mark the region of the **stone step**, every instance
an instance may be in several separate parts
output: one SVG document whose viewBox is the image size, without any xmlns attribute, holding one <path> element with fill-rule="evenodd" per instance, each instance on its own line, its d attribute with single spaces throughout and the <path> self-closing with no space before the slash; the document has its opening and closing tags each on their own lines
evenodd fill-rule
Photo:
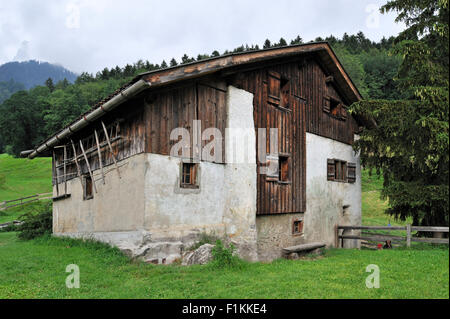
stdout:
<svg viewBox="0 0 450 319">
<path fill-rule="evenodd" d="M 300 252 L 304 251 L 313 250 L 319 248 L 325 247 L 326 245 L 325 243 L 319 242 L 312 242 L 314 243 L 310 243 L 283 248 L 283 252 L 288 253 L 286 254 Z"/>
</svg>

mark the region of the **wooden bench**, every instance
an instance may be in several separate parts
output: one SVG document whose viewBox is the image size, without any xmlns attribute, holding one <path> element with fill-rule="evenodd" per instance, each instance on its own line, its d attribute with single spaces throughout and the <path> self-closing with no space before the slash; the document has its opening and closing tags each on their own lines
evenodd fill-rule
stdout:
<svg viewBox="0 0 450 319">
<path fill-rule="evenodd" d="M 282 249 L 284 254 L 286 254 L 290 259 L 294 259 L 298 258 L 299 253 L 306 253 L 312 251 L 317 250 L 326 246 L 326 244 L 321 242 L 312 242 L 314 243 L 310 243 L 299 245 L 287 247 Z"/>
</svg>

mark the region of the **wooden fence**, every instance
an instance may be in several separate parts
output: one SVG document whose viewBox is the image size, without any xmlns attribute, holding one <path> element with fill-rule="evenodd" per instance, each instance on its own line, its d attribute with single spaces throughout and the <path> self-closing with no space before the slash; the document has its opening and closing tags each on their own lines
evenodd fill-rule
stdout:
<svg viewBox="0 0 450 319">
<path fill-rule="evenodd" d="M 337 240 L 336 247 L 342 247 L 345 239 L 385 242 L 386 240 L 390 240 L 394 243 L 406 243 L 407 248 L 411 246 L 411 242 L 420 242 L 438 244 L 449 244 L 449 238 L 427 238 L 413 237 L 412 233 L 416 231 L 425 232 L 430 232 L 449 233 L 449 227 L 423 226 L 415 226 L 407 225 L 405 226 L 336 226 L 336 238 Z M 406 231 L 406 236 L 396 236 L 388 234 L 374 233 L 363 232 L 359 235 L 347 234 L 345 233 L 352 230 L 362 230 L 360 231 L 368 230 L 397 231 Z M 339 234 L 339 230 L 343 230 L 341 234 Z"/>
<path fill-rule="evenodd" d="M 49 192 L 51 193 L 47 193 L 37 194 L 29 196 L 11 200 L 5 201 L 0 203 L 0 211 L 10 208 L 22 205 L 36 201 L 48 199 L 52 198 L 53 193 Z"/>
</svg>

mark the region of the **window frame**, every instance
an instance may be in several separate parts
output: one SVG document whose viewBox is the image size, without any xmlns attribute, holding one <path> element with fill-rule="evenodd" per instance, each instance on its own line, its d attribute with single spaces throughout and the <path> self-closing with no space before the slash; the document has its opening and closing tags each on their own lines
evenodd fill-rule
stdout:
<svg viewBox="0 0 450 319">
<path fill-rule="evenodd" d="M 282 75 L 278 72 L 272 71 L 268 71 L 267 80 L 267 99 L 268 103 L 282 110 L 287 111 L 292 111 L 291 106 L 291 83 L 290 79 Z"/>
<path fill-rule="evenodd" d="M 83 176 L 83 200 L 89 200 L 94 198 L 93 185 L 93 181 L 90 175 L 91 174 L 86 174 L 84 175 Z M 89 186 L 90 190 L 88 192 L 88 188 Z M 90 181 L 89 183 L 87 182 Z"/>
<path fill-rule="evenodd" d="M 302 218 L 297 218 L 292 221 L 292 235 L 295 236 L 300 236 L 304 234 L 304 222 Z M 295 225 L 298 224 L 298 227 Z M 297 229 L 297 231 L 296 232 L 296 227 Z"/>
<path fill-rule="evenodd" d="M 199 172 L 199 163 L 184 161 L 182 161 L 180 167 L 180 188 L 184 188 L 197 189 L 199 188 L 198 180 Z M 189 182 L 186 182 L 185 177 L 189 175 Z M 189 170 L 189 173 L 185 172 L 185 171 L 186 166 Z"/>
<path fill-rule="evenodd" d="M 284 153 L 280 153 L 278 157 L 278 183 L 283 184 L 287 184 L 291 183 L 291 175 L 292 177 L 291 170 L 292 165 L 291 160 L 291 154 Z M 283 176 L 284 175 L 287 177 L 283 178 Z M 286 165 L 283 168 L 282 165 Z"/>
<path fill-rule="evenodd" d="M 348 175 L 349 166 L 353 167 L 355 163 L 350 163 L 346 161 L 338 159 L 327 159 L 327 180 L 330 181 L 340 182 L 345 183 L 349 183 L 349 179 Z"/>
</svg>

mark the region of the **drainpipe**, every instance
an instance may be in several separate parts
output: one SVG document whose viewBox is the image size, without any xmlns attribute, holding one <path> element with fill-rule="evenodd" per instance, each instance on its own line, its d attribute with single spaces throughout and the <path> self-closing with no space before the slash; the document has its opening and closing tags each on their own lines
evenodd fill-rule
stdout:
<svg viewBox="0 0 450 319">
<path fill-rule="evenodd" d="M 96 120 L 106 113 L 110 111 L 150 86 L 151 84 L 143 80 L 140 80 L 135 83 L 115 96 L 104 104 L 89 113 L 48 140 L 35 149 L 28 156 L 28 158 L 32 159 L 41 153 L 57 145 L 62 140 L 69 137 L 74 133 L 82 129 L 92 122 Z M 27 153 L 31 151 L 26 151 Z"/>
</svg>

